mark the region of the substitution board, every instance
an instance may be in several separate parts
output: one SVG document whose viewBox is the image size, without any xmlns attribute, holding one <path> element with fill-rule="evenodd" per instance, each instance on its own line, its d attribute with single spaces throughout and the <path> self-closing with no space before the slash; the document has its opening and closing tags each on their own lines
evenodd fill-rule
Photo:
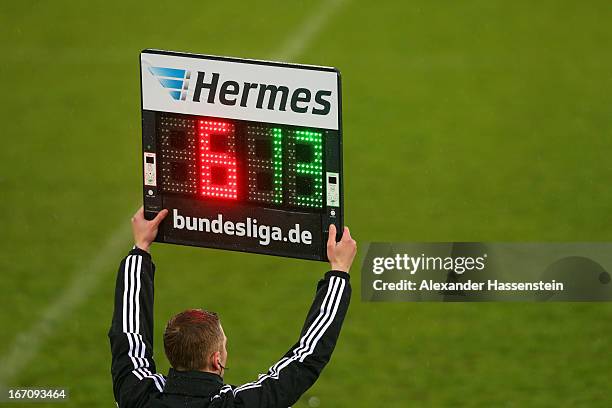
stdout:
<svg viewBox="0 0 612 408">
<path fill-rule="evenodd" d="M 340 236 L 343 225 L 342 135 L 340 74 L 335 68 L 153 50 L 144 50 L 141 54 L 141 82 L 143 189 L 145 217 L 151 219 L 164 208 L 170 210 L 155 239 L 159 242 L 224 249 L 326 261 L 326 240 L 330 224 L 335 224 Z"/>
</svg>

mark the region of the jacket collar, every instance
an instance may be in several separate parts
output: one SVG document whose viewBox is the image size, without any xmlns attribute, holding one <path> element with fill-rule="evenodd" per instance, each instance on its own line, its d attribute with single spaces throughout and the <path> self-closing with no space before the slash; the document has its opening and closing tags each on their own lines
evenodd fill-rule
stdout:
<svg viewBox="0 0 612 408">
<path fill-rule="evenodd" d="M 215 393 L 224 385 L 222 377 L 214 373 L 198 371 L 180 371 L 170 368 L 166 384 L 164 390 L 164 394 L 175 394 L 192 396 L 207 397 Z"/>
</svg>

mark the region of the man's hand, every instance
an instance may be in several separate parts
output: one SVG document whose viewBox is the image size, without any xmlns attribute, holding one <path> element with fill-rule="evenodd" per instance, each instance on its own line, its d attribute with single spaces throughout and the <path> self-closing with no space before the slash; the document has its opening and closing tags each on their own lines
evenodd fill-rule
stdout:
<svg viewBox="0 0 612 408">
<path fill-rule="evenodd" d="M 157 234 L 159 225 L 168 213 L 167 209 L 161 210 L 153 220 L 149 221 L 144 218 L 144 209 L 142 205 L 132 218 L 132 229 L 134 238 L 134 242 L 137 247 L 148 252 L 151 244 L 154 240 Z"/>
<path fill-rule="evenodd" d="M 336 270 L 346 272 L 348 273 L 357 251 L 356 241 L 352 239 L 349 229 L 345 225 L 342 238 L 337 244 L 335 239 L 336 235 L 336 228 L 334 224 L 330 224 L 327 246 L 327 254 L 332 270 Z"/>
</svg>

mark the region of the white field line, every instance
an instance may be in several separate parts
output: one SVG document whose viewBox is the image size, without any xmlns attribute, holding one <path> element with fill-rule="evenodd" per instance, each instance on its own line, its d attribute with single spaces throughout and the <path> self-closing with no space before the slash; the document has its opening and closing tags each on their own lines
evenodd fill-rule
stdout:
<svg viewBox="0 0 612 408">
<path fill-rule="evenodd" d="M 52 335 L 73 310 L 85 300 L 96 288 L 105 276 L 113 270 L 111 265 L 119 262 L 116 258 L 119 253 L 128 251 L 130 243 L 130 228 L 129 217 L 125 217 L 120 227 L 116 229 L 106 243 L 93 257 L 90 263 L 76 271 L 72 280 L 65 289 L 49 306 L 45 308 L 41 317 L 28 329 L 18 334 L 7 352 L 0 361 L 0 384 L 8 384 L 24 368 L 30 363 L 48 337 Z"/>
<path fill-rule="evenodd" d="M 323 1 L 313 12 L 310 16 L 293 35 L 288 38 L 285 44 L 275 53 L 270 57 L 274 60 L 279 60 L 288 62 L 302 54 L 310 43 L 315 39 L 318 34 L 329 21 L 330 19 L 340 8 L 347 0 L 331 0 L 327 1 Z"/>
<path fill-rule="evenodd" d="M 0 359 L 0 390 L 4 389 L 35 357 L 46 340 L 53 335 L 56 329 L 96 288 L 105 276 L 114 270 L 112 266 L 119 263 L 117 257 L 122 251 L 127 253 L 130 243 L 130 216 L 126 216 L 118 229 L 114 232 L 106 243 L 97 253 L 89 264 L 75 272 L 73 280 L 65 290 L 45 309 L 43 314 L 35 324 L 25 331 L 18 334 L 15 338 L 7 353 Z M 310 16 L 276 53 L 272 54 L 272 59 L 289 61 L 300 55 L 326 24 L 332 16 L 346 0 L 332 0 L 322 2 Z"/>
</svg>

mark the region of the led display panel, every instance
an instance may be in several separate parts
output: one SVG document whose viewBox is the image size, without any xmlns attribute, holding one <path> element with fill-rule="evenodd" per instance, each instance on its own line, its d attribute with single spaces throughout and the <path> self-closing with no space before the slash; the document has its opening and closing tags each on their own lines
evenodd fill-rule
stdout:
<svg viewBox="0 0 612 408">
<path fill-rule="evenodd" d="M 335 68 L 144 49 L 141 55 L 143 195 L 146 219 L 151 219 L 165 207 L 170 213 L 161 225 L 156 241 L 160 242 L 258 253 L 316 260 L 326 260 L 326 241 L 329 225 L 334 223 L 341 234 L 343 223 L 343 197 L 341 95 L 340 74 Z"/>
</svg>

